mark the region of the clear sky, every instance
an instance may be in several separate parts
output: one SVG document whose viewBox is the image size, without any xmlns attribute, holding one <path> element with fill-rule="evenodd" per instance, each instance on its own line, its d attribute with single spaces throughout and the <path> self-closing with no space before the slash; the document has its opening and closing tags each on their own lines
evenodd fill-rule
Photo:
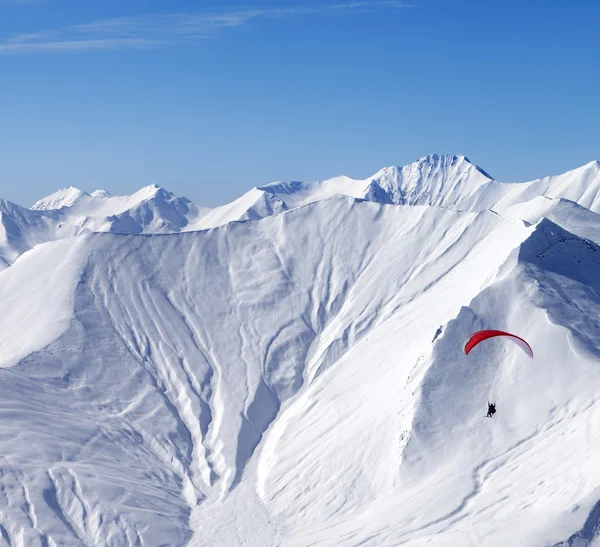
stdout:
<svg viewBox="0 0 600 547">
<path fill-rule="evenodd" d="M 0 197 L 28 206 L 41 197 L 70 184 L 89 191 L 103 188 L 117 195 L 154 183 L 210 207 L 231 201 L 253 186 L 276 180 L 315 180 L 343 174 L 364 179 L 386 165 L 403 165 L 430 153 L 464 154 L 497 179 L 516 182 L 562 172 L 600 158 L 600 3 L 596 0 L 408 0 L 404 1 L 224 0 L 0 0 Z"/>
</svg>

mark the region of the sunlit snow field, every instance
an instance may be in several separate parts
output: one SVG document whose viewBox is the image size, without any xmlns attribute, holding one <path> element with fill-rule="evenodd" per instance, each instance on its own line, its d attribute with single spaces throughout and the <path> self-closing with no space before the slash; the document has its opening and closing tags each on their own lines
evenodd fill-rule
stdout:
<svg viewBox="0 0 600 547">
<path fill-rule="evenodd" d="M 386 168 L 363 182 L 344 177 L 314 183 L 280 182 L 253 189 L 232 204 L 208 210 L 153 185 L 125 198 L 67 188 L 27 209 L 2 200 L 0 214 L 0 546 L 108 545 L 289 546 L 578 547 L 600 545 L 600 182 L 600 166 L 597 161 L 560 176 L 514 184 L 496 182 L 464 157 L 430 156 L 403 168 Z M 526 338 L 536 352 L 533 362 L 506 340 L 489 340 L 465 356 L 462 344 L 471 332 L 486 328 L 508 330 Z M 497 416 L 486 420 L 487 401 L 497 402 Z"/>
</svg>

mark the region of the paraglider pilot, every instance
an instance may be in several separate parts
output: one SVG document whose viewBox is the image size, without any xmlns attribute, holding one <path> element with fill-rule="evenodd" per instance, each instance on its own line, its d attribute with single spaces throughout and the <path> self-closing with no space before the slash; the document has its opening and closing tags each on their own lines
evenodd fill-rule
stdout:
<svg viewBox="0 0 600 547">
<path fill-rule="evenodd" d="M 496 412 L 496 407 L 495 403 L 489 403 L 488 401 L 488 410 L 487 417 L 493 417 L 493 416 Z"/>
</svg>

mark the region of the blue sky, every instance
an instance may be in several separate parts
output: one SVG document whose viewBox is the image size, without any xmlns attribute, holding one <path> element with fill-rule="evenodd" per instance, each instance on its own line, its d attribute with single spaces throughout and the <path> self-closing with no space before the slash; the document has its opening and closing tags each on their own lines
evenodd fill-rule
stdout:
<svg viewBox="0 0 600 547">
<path fill-rule="evenodd" d="M 600 48 L 598 41 L 599 1 L 540 0 L 274 1 L 94 0 L 0 0 L 0 196 L 25 205 L 64 186 L 73 185 L 91 191 L 100 187 L 116 194 L 130 193 L 153 182 L 208 207 L 228 202 L 253 186 L 280 179 L 313 180 L 343 174 L 363 179 L 386 165 L 403 165 L 431 152 L 464 154 L 500 181 L 526 180 L 564 171 L 600 158 Z"/>
</svg>

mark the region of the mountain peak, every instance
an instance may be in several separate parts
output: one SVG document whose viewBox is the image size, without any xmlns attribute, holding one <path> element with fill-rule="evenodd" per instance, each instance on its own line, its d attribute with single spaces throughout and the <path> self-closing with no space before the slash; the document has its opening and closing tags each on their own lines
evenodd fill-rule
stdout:
<svg viewBox="0 0 600 547">
<path fill-rule="evenodd" d="M 36 202 L 31 208 L 35 210 L 48 210 L 59 209 L 63 207 L 70 207 L 77 201 L 83 197 L 90 197 L 90 195 L 86 192 L 72 186 L 68 186 Z"/>
<path fill-rule="evenodd" d="M 7 200 L 3 198 L 0 198 L 0 212 L 5 212 L 10 214 L 14 214 L 16 210 L 17 211 L 21 211 L 23 209 L 21 206 Z"/>
<path fill-rule="evenodd" d="M 600 161 L 596 160 L 594 160 L 582 166 L 580 169 L 590 171 L 592 171 L 596 173 L 600 172 Z"/>
<path fill-rule="evenodd" d="M 463 162 L 467 163 L 472 164 L 469 159 L 465 156 L 461 155 L 437 154 L 429 154 L 418 159 L 413 163 L 422 164 L 435 164 L 433 165 L 441 164 L 452 165 Z"/>
<path fill-rule="evenodd" d="M 490 175 L 481 168 L 475 164 L 467 157 L 463 155 L 457 155 L 431 154 L 418 159 L 416 162 L 405 167 L 415 166 L 416 167 L 422 167 L 429 166 L 435 168 L 455 168 L 472 169 L 477 171 L 487 178 L 492 179 Z"/>
<path fill-rule="evenodd" d="M 107 198 L 113 196 L 107 191 L 102 189 L 98 189 L 93 192 L 90 195 L 95 198 L 98 197 L 103 198 Z"/>
<path fill-rule="evenodd" d="M 387 195 L 391 203 L 397 204 L 420 205 L 436 205 L 454 209 L 462 209 L 461 203 L 475 194 L 483 186 L 490 183 L 493 179 L 486 173 L 468 160 L 465 156 L 457 155 L 443 155 L 433 154 L 420 158 L 414 162 L 401 168 L 394 166 L 384 168 L 373 176 L 369 188 L 370 195 Z M 381 192 L 373 188 L 373 182 L 380 187 Z"/>
<path fill-rule="evenodd" d="M 163 188 L 157 184 L 152 184 L 144 187 L 134 193 L 131 197 L 136 198 L 142 200 L 151 199 L 155 197 L 170 198 L 175 197 L 175 195 Z"/>
</svg>

